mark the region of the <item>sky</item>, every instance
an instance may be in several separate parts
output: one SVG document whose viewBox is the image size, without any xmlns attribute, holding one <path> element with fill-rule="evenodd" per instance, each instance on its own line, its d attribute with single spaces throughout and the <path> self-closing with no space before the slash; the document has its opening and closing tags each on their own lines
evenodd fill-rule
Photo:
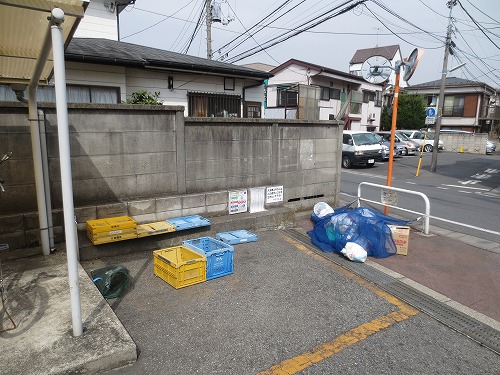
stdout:
<svg viewBox="0 0 500 375">
<path fill-rule="evenodd" d="M 239 64 L 264 63 L 277 66 L 292 58 L 338 70 L 348 72 L 349 62 L 357 50 L 399 44 L 403 58 L 408 57 L 415 48 L 422 48 L 424 52 L 412 77 L 408 82 L 409 86 L 440 79 L 443 70 L 444 48 L 450 12 L 446 0 L 279 0 L 212 0 L 220 4 L 223 22 L 211 23 L 213 59 Z M 205 16 L 201 14 L 205 0 L 178 0 L 174 1 L 136 0 L 135 5 L 130 5 L 120 13 L 119 20 L 121 41 L 207 58 L 207 30 Z M 495 88 L 500 89 L 500 0 L 456 0 L 456 4 L 452 9 L 452 27 L 453 55 L 449 55 L 447 71 L 464 63 L 463 67 L 448 73 L 448 77 L 457 77 L 486 83 Z M 352 9 L 345 9 L 357 3 Z"/>
</svg>

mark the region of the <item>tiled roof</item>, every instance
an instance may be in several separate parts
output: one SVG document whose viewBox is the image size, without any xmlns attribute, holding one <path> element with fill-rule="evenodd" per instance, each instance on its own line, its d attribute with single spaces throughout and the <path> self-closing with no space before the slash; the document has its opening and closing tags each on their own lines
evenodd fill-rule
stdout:
<svg viewBox="0 0 500 375">
<path fill-rule="evenodd" d="M 364 82 L 363 78 L 355 75 L 326 67 L 319 65 L 302 61 L 295 59 L 291 59 L 286 62 L 271 70 L 271 73 L 275 74 L 285 69 L 289 66 L 296 64 L 304 67 L 313 69 L 318 70 L 321 72 L 333 74 L 353 80 L 357 81 Z"/>
<path fill-rule="evenodd" d="M 370 57 L 375 56 L 382 56 L 391 61 L 395 56 L 400 47 L 399 45 L 390 45 L 388 46 L 382 46 L 373 48 L 361 49 L 357 50 L 351 60 L 349 64 L 355 64 L 362 63 Z"/>
<path fill-rule="evenodd" d="M 446 77 L 445 86 L 473 86 L 484 85 L 484 83 L 469 80 L 460 78 L 452 77 Z M 417 84 L 407 88 L 408 90 L 419 88 L 439 88 L 441 83 L 441 79 L 433 81 Z"/>
<path fill-rule="evenodd" d="M 259 79 L 264 79 L 272 77 L 270 73 L 231 64 L 159 49 L 150 47 L 106 39 L 92 38 L 73 38 L 65 52 L 65 56 L 68 61 L 108 64 L 123 66 L 150 67 L 169 68 L 173 70 L 181 70 L 204 73 L 213 73 Z"/>
</svg>

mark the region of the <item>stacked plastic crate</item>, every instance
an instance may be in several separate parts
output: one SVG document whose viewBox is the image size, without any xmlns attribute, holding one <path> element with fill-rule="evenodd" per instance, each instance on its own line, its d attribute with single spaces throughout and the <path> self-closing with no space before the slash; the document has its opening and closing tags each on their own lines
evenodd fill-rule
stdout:
<svg viewBox="0 0 500 375">
<path fill-rule="evenodd" d="M 86 221 L 87 231 L 87 236 L 95 246 L 96 245 L 130 239 L 137 238 L 137 222 L 128 216 L 119 216 L 110 218 L 91 220 Z"/>
</svg>

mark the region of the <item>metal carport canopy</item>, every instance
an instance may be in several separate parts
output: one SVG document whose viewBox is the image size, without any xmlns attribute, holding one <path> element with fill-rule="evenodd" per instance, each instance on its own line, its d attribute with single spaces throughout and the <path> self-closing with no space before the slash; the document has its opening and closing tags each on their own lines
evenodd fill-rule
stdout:
<svg viewBox="0 0 500 375">
<path fill-rule="evenodd" d="M 83 333 L 78 274 L 78 254 L 74 215 L 68 123 L 64 54 L 64 50 L 84 14 L 86 2 L 78 0 L 55 1 L 45 0 L 0 0 L 0 83 L 15 85 L 19 93 L 28 87 L 28 120 L 30 125 L 35 177 L 37 188 L 37 197 L 41 239 L 43 254 L 48 255 L 47 217 L 51 215 L 45 192 L 44 182 L 46 178 L 43 170 L 38 119 L 36 90 L 39 83 L 47 83 L 53 74 L 55 82 L 57 119 L 63 202 L 69 286 L 73 327 L 73 336 L 79 336 Z M 20 100 L 26 101 L 20 93 Z"/>
<path fill-rule="evenodd" d="M 28 84 L 32 78 L 41 51 L 48 27 L 48 18 L 53 8 L 59 8 L 64 11 L 65 15 L 63 36 L 66 47 L 69 42 L 70 38 L 77 26 L 80 18 L 84 16 L 84 1 L 76 0 L 57 1 L 43 0 L 0 0 L 0 83 L 21 83 Z M 53 67 L 52 52 L 44 64 L 39 82 L 46 84 L 51 77 Z"/>
</svg>

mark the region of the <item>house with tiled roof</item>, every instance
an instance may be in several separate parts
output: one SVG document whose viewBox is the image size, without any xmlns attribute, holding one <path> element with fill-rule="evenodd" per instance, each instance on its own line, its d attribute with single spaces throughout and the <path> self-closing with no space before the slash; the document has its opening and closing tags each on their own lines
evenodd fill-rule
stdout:
<svg viewBox="0 0 500 375">
<path fill-rule="evenodd" d="M 345 124 L 345 129 L 360 130 L 375 130 L 379 128 L 382 102 L 382 85 L 369 83 L 362 78 L 348 73 L 311 63 L 295 59 L 291 59 L 270 71 L 273 77 L 268 80 L 266 107 L 263 114 L 267 118 L 292 118 L 312 120 L 342 120 Z"/>
<path fill-rule="evenodd" d="M 399 45 L 390 45 L 386 46 L 378 46 L 373 48 L 359 49 L 355 52 L 349 63 L 349 72 L 354 75 L 361 76 L 361 72 L 362 64 L 369 58 L 373 56 L 381 56 L 385 58 L 390 62 L 392 67 L 394 67 L 397 61 L 402 61 L 403 59 Z M 395 72 L 393 72 L 385 84 L 395 85 Z M 407 83 L 402 80 L 400 82 L 400 87 L 405 87 Z"/>
<path fill-rule="evenodd" d="M 109 17 L 109 4 L 101 1 L 94 1 L 89 4 L 89 9 L 76 34 L 80 36 L 72 39 L 65 52 L 67 92 L 68 103 L 96 103 L 113 104 L 125 102 L 137 91 L 145 90 L 151 93 L 158 93 L 158 100 L 165 105 L 180 105 L 185 107 L 185 116 L 202 117 L 261 117 L 264 99 L 264 81 L 273 75 L 267 72 L 242 66 L 135 44 L 117 41 L 116 20 Z M 54 85 L 50 81 L 46 87 L 40 86 L 37 92 L 39 101 L 55 101 Z M 16 101 L 15 95 L 8 85 L 0 85 L 0 100 Z M 93 24 L 86 28 L 86 22 Z M 100 29 L 106 31 L 99 34 Z"/>
<path fill-rule="evenodd" d="M 447 129 L 462 130 L 478 132 L 490 132 L 494 124 L 500 122 L 500 117 L 499 104 L 496 99 L 496 92 L 494 88 L 482 82 L 453 77 L 446 77 L 445 85 L 443 110 L 441 122 L 441 129 Z M 437 112 L 441 80 L 432 81 L 413 85 L 404 89 L 407 93 L 423 95 L 429 107 L 435 107 Z"/>
</svg>

